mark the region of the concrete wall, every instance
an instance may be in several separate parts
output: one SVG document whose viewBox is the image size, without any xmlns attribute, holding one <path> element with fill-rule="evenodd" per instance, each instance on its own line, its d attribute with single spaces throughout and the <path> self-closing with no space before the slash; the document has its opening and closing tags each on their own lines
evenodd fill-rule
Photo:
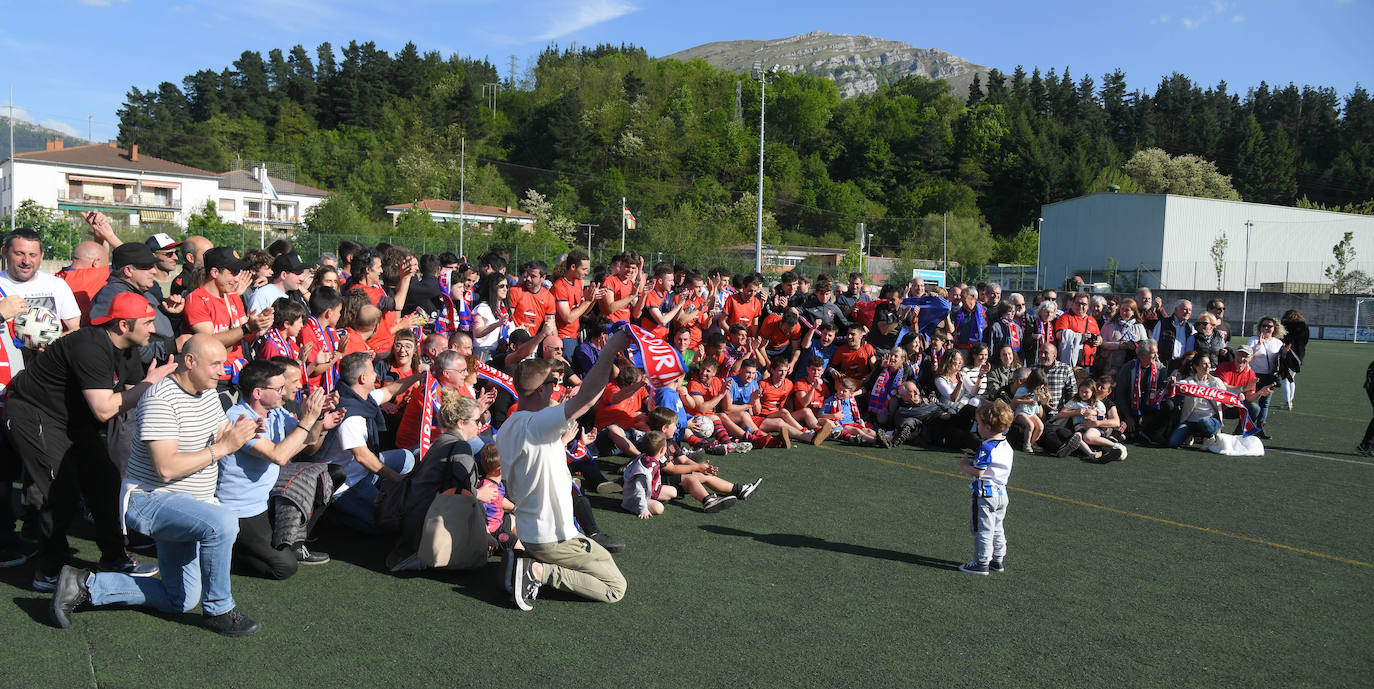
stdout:
<svg viewBox="0 0 1374 689">
<path fill-rule="evenodd" d="M 1286 310 L 1295 309 L 1301 313 L 1313 331 L 1313 338 L 1350 340 L 1354 323 L 1356 295 L 1331 295 L 1249 292 L 1244 328 L 1240 327 L 1244 300 L 1241 291 L 1166 290 L 1154 290 L 1154 296 L 1161 297 L 1167 312 L 1178 299 L 1187 299 L 1193 303 L 1195 317 L 1202 313 L 1207 301 L 1213 298 L 1222 298 L 1227 310 L 1225 319 L 1231 327 L 1233 335 L 1253 336 L 1258 318 L 1268 315 L 1279 319 Z M 1374 339 L 1374 321 L 1367 321 L 1369 332 L 1362 331 L 1361 340 Z M 1374 301 L 1365 305 L 1374 317 Z M 1133 294 L 1118 295 L 1134 298 Z"/>
</svg>

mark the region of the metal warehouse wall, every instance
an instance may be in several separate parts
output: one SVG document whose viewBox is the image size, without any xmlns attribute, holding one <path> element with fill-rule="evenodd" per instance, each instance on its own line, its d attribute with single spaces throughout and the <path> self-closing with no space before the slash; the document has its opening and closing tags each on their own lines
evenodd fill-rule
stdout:
<svg viewBox="0 0 1374 689">
<path fill-rule="evenodd" d="M 1141 286 L 1182 290 L 1226 290 L 1259 289 L 1262 283 L 1290 283 L 1290 289 L 1307 291 L 1293 283 L 1305 283 L 1314 291 L 1330 282 L 1324 275 L 1325 268 L 1334 262 L 1332 250 L 1347 231 L 1353 233 L 1357 261 L 1350 267 L 1374 277 L 1374 217 L 1269 205 L 1159 194 L 1123 194 L 1102 193 L 1042 206 L 1041 271 L 1040 285 L 1061 285 L 1065 277 L 1092 271 L 1101 275 L 1109 266 L 1109 259 L 1115 259 L 1123 276 L 1115 287 L 1125 289 Z M 1220 279 L 1209 250 L 1221 235 L 1228 239 Z M 1246 261 L 1246 222 L 1251 222 L 1248 268 Z"/>
</svg>

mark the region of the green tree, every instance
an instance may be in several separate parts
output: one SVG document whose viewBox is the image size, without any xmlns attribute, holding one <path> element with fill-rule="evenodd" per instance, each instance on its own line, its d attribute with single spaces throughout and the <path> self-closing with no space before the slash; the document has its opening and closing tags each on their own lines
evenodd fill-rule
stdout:
<svg viewBox="0 0 1374 689">
<path fill-rule="evenodd" d="M 246 227 L 237 223 L 226 223 L 220 217 L 214 200 L 207 200 L 201 210 L 192 214 L 188 217 L 187 228 L 187 234 L 204 236 L 217 246 L 229 246 L 244 249 L 248 243 Z"/>
<path fill-rule="evenodd" d="M 42 207 L 32 200 L 23 200 L 13 214 L 15 227 L 26 227 L 35 231 L 40 235 L 45 259 L 54 260 L 70 260 L 74 246 L 85 239 L 86 227 L 83 223 L 56 209 Z M 0 217 L 4 227 L 8 229 L 10 219 L 8 215 Z"/>
<path fill-rule="evenodd" d="M 1350 265 L 1355 261 L 1356 253 L 1353 244 L 1353 232 L 1345 232 L 1341 241 L 1332 248 L 1334 263 L 1326 267 L 1324 271 L 1325 276 L 1332 284 L 1333 292 L 1338 294 L 1351 292 L 1349 281 L 1351 276 Z"/>
<path fill-rule="evenodd" d="M 1240 196 L 1231 185 L 1229 177 L 1218 172 L 1215 164 L 1191 155 L 1172 157 L 1158 147 L 1137 152 L 1123 167 L 1123 172 L 1139 184 L 1143 193 L 1162 193 L 1218 199 L 1240 200 Z"/>
<path fill-rule="evenodd" d="M 312 234 L 364 235 L 370 233 L 367 219 L 363 216 L 347 194 L 335 193 L 308 210 L 303 221 L 306 230 Z"/>
<path fill-rule="evenodd" d="M 1269 203 L 1291 203 L 1297 190 L 1294 174 L 1294 152 L 1282 130 L 1276 129 L 1266 134 L 1253 114 L 1245 119 L 1243 135 L 1237 155 L 1236 186 L 1246 200 Z"/>
</svg>

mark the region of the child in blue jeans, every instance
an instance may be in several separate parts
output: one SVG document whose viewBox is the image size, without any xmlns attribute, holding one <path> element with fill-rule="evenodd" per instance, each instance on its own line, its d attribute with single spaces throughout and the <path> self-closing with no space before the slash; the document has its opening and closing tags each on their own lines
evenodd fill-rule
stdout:
<svg viewBox="0 0 1374 689">
<path fill-rule="evenodd" d="M 1003 571 L 1006 543 L 1003 525 L 1008 503 L 1006 486 L 1012 468 L 1013 452 L 1005 437 L 1005 433 L 1013 421 L 1013 412 L 1007 404 L 1000 400 L 980 406 L 976 415 L 978 433 L 983 442 L 972 457 L 965 456 L 960 459 L 961 468 L 974 479 L 971 484 L 970 528 L 974 535 L 974 559 L 958 568 L 963 572 L 981 575 Z"/>
</svg>

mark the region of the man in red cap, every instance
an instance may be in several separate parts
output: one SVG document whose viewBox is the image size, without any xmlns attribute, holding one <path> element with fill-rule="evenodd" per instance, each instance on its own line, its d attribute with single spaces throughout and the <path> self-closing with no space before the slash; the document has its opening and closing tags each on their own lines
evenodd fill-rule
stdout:
<svg viewBox="0 0 1374 689">
<path fill-rule="evenodd" d="M 93 516 L 97 542 L 101 550 L 100 568 L 105 571 L 120 571 L 137 576 L 153 576 L 158 568 L 138 562 L 125 552 L 117 498 L 121 479 L 100 434 L 105 422 L 136 405 L 143 392 L 174 369 L 176 364 L 154 365 L 145 376 L 136 348 L 147 343 L 153 331 L 154 310 L 141 294 L 130 292 L 117 295 L 103 317 L 46 347 L 10 385 L 4 416 L 6 431 L 31 480 L 24 490 L 26 503 L 39 521 L 40 545 L 36 559 L 33 586 L 38 591 L 52 591 L 60 569 L 68 557 L 67 532 L 82 498 Z"/>
</svg>

